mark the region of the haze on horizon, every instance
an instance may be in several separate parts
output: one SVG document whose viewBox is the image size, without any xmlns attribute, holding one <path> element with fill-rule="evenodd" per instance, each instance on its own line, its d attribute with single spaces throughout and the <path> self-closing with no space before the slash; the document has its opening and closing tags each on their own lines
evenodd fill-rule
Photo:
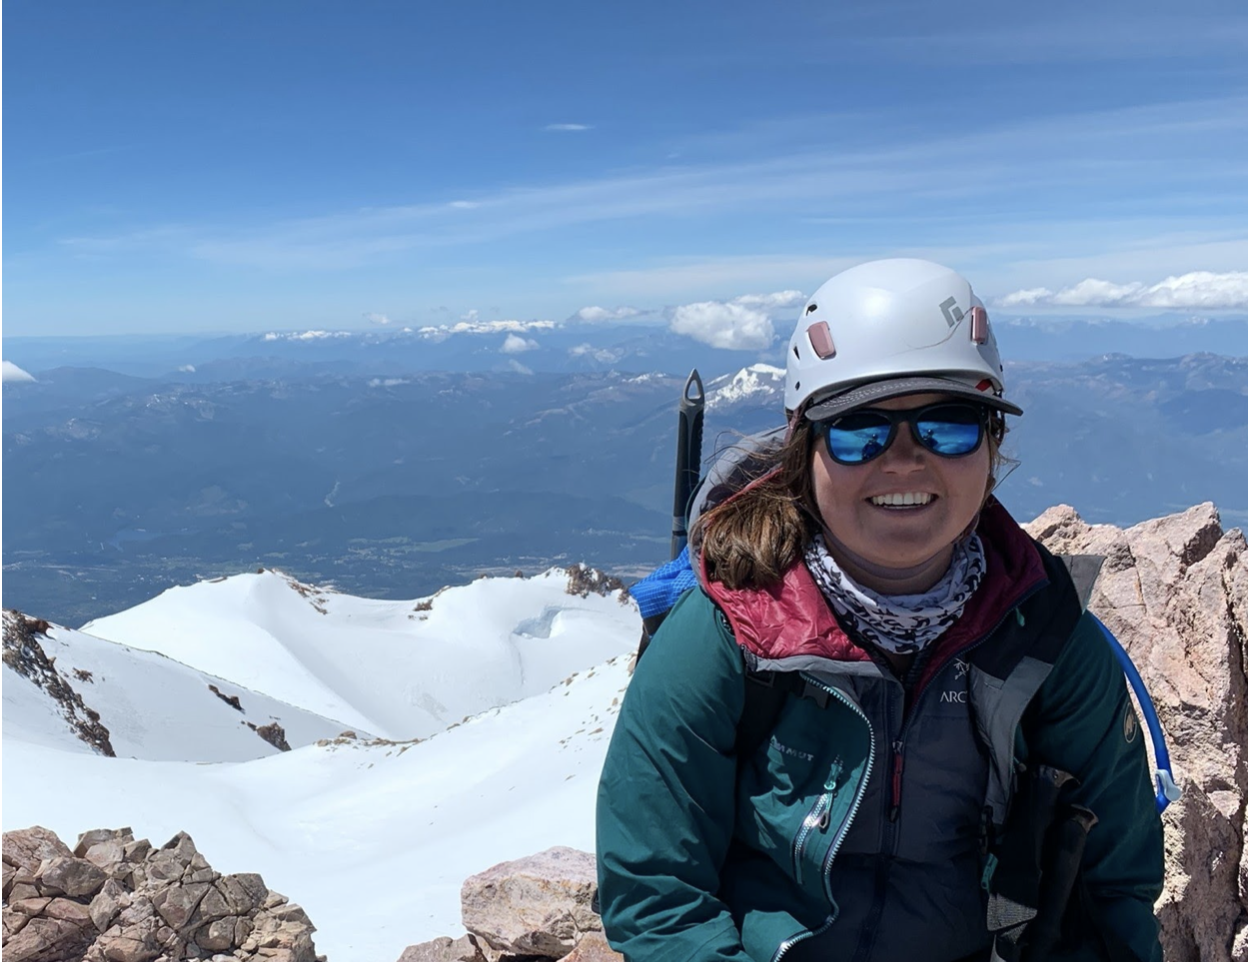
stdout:
<svg viewBox="0 0 1248 962">
<path fill-rule="evenodd" d="M 786 309 L 837 269 L 874 256 L 919 255 L 962 269 L 993 306 L 1018 313 L 1248 310 L 1248 196 L 1241 159 L 1248 148 L 1248 13 L 1230 0 L 1202 0 L 1165 10 L 1064 3 L 1028 9 L 966 0 L 937 7 L 900 0 L 836 10 L 816 2 L 579 5 L 328 3 L 98 4 L 76 0 L 63 4 L 13 3 L 6 6 L 5 332 L 8 336 L 383 328 L 511 319 L 699 321 L 735 336 Z"/>
</svg>

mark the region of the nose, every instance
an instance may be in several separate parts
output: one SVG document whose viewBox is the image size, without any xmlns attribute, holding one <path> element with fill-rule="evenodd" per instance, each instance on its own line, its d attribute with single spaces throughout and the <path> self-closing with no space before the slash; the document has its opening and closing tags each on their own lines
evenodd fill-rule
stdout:
<svg viewBox="0 0 1248 962">
<path fill-rule="evenodd" d="M 893 442 L 880 457 L 880 466 L 885 472 L 899 474 L 913 473 L 924 469 L 930 452 L 915 440 L 910 423 L 906 422 L 898 425 L 896 435 Z"/>
</svg>

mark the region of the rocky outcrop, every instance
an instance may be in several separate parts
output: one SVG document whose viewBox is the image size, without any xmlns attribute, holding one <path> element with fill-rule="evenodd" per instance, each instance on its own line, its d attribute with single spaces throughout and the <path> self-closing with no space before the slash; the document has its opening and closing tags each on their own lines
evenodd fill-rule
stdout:
<svg viewBox="0 0 1248 962">
<path fill-rule="evenodd" d="M 190 958 L 225 962 L 318 962 L 311 935 L 316 930 L 302 909 L 266 888 L 259 874 L 222 875 L 214 871 L 184 832 L 156 850 L 147 840 L 135 840 L 130 829 L 92 831 L 82 834 L 72 852 L 53 832 L 38 826 L 3 835 L 3 958 L 8 962 L 171 962 Z"/>
<path fill-rule="evenodd" d="M 584 598 L 591 593 L 606 596 L 625 587 L 621 580 L 602 571 L 579 562 L 565 569 L 568 576 L 567 593 Z M 626 593 L 621 593 L 621 603 L 626 602 Z"/>
<path fill-rule="evenodd" d="M 1146 522 L 1124 530 L 1108 525 L 1088 525 L 1068 506 L 1052 508 L 1026 527 L 1053 552 L 1102 555 L 1105 561 L 1088 604 L 1129 651 L 1156 704 L 1183 797 L 1163 815 L 1166 833 L 1166 888 L 1157 906 L 1167 962 L 1245 962 L 1248 958 L 1248 858 L 1244 855 L 1248 783 L 1248 545 L 1239 529 L 1224 531 L 1214 505 L 1203 504 L 1179 514 Z"/>
<path fill-rule="evenodd" d="M 263 740 L 284 752 L 288 752 L 292 749 L 286 738 L 284 729 L 278 722 L 274 721 L 265 725 L 260 726 L 247 722 L 248 727 L 257 733 Z"/>
<path fill-rule="evenodd" d="M 31 618 L 17 611 L 5 609 L 3 613 L 3 662 L 45 692 L 55 703 L 73 732 L 84 742 L 96 751 L 109 757 L 115 757 L 109 730 L 101 723 L 99 714 L 84 703 L 82 697 L 55 668 L 55 659 L 48 656 L 38 641 L 39 636 L 46 636 L 52 627 L 47 621 Z M 88 672 L 86 677 L 78 680 L 92 681 Z"/>
<path fill-rule="evenodd" d="M 596 871 L 594 855 L 570 848 L 556 847 L 536 855 L 497 865 L 464 881 L 461 892 L 462 917 L 469 934 L 459 939 L 442 938 L 407 948 L 398 962 L 498 962 L 523 959 L 529 962 L 622 962 L 622 957 L 611 950 L 602 933 L 602 924 L 595 910 Z"/>
</svg>

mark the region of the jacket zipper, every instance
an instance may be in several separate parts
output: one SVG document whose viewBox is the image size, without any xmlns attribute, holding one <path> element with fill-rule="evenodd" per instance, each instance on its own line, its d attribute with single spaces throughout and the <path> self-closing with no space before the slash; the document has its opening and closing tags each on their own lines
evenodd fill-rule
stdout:
<svg viewBox="0 0 1248 962">
<path fill-rule="evenodd" d="M 830 891 L 830 870 L 846 834 L 856 817 L 874 764 L 875 752 L 875 734 L 864 711 L 838 689 L 824 684 L 803 671 L 801 677 L 843 703 L 861 718 L 866 726 L 870 738 L 868 760 L 852 805 L 824 859 L 822 870 L 824 891 L 831 907 L 835 904 Z M 1030 588 L 985 632 L 976 641 L 960 650 L 953 658 L 967 654 L 981 644 L 997 631 L 1011 613 L 1042 588 L 1048 581 L 1041 581 Z M 826 931 L 836 921 L 836 911 L 818 929 L 801 932 L 780 943 L 770 962 L 779 962 L 792 946 Z M 904 740 L 901 736 L 893 745 L 896 752 L 893 774 L 893 802 L 899 813 L 901 781 L 904 769 Z M 904 723 L 900 735 L 904 737 L 912 718 L 916 715 L 919 702 L 930 687 L 930 681 L 918 694 Z"/>
<path fill-rule="evenodd" d="M 900 738 L 893 742 L 893 766 L 891 784 L 891 802 L 888 814 L 889 821 L 894 822 L 898 821 L 901 801 L 903 772 L 904 768 L 904 741 Z"/>
<path fill-rule="evenodd" d="M 800 885 L 803 875 L 801 860 L 807 845 L 816 829 L 820 832 L 826 832 L 830 823 L 831 808 L 838 792 L 837 783 L 843 769 L 843 759 L 838 757 L 833 761 L 829 774 L 824 783 L 824 791 L 817 799 L 805 818 L 793 844 L 793 855 L 795 879 Z"/>
<path fill-rule="evenodd" d="M 917 694 L 904 721 L 898 738 L 893 744 L 893 760 L 891 801 L 888 816 L 889 821 L 894 823 L 899 819 L 904 768 L 904 737 L 917 713 L 921 701 L 931 687 L 930 680 Z M 951 660 L 967 655 L 994 634 L 1012 613 L 1021 619 L 1020 606 L 1043 587 L 1048 581 L 1035 585 L 1022 594 L 1011 608 L 1007 610 L 989 630 L 951 657 Z M 948 662 L 939 669 L 944 670 Z"/>
<path fill-rule="evenodd" d="M 831 892 L 829 876 L 832 865 L 848 830 L 857 816 L 874 763 L 875 753 L 875 734 L 864 711 L 847 696 L 839 690 L 824 684 L 803 671 L 800 676 L 810 684 L 824 691 L 844 704 L 862 719 L 869 735 L 869 755 L 849 812 L 839 827 L 821 867 L 823 887 L 826 898 L 834 911 L 818 929 L 801 932 L 780 943 L 770 962 L 780 962 L 783 957 L 794 945 L 825 932 L 835 921 L 837 913 Z"/>
</svg>

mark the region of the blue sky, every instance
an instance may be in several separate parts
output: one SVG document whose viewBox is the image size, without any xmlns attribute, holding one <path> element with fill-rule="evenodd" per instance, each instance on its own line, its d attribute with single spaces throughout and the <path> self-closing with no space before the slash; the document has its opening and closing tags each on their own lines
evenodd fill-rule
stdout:
<svg viewBox="0 0 1248 962">
<path fill-rule="evenodd" d="M 1241 2 L 1022 4 L 950 2 L 787 3 L 300 2 L 47 2 L 11 0 L 4 5 L 4 332 L 9 335 L 252 331 L 449 323 L 460 317 L 564 319 L 587 307 L 628 308 L 661 321 L 685 305 L 813 289 L 835 270 L 875 256 L 924 255 L 959 268 L 998 310 L 1127 313 L 1248 309 L 1248 13 Z"/>
</svg>

